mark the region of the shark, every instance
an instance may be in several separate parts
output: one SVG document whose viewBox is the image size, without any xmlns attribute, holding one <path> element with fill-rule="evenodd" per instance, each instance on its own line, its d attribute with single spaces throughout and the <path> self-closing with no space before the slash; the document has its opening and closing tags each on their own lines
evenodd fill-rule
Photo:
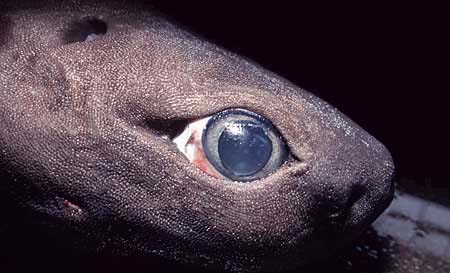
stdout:
<svg viewBox="0 0 450 273">
<path fill-rule="evenodd" d="M 212 43 L 181 27 L 140 1 L 3 1 L 0 6 L 0 117 L 2 128 L 0 135 L 0 204 L 3 221 L 0 228 L 4 244 L 2 256 L 26 257 L 43 266 L 65 261 L 75 266 L 78 255 L 129 258 L 127 272 L 139 260 L 147 270 L 179 271 L 180 267 L 195 270 L 234 272 L 319 272 L 323 261 L 331 260 L 367 232 L 371 224 L 390 204 L 394 195 L 394 163 L 386 147 L 349 118 L 320 98 L 249 60 Z M 409 259 L 406 266 L 395 266 L 382 272 L 416 272 Z M 193 123 L 198 127 L 180 145 L 179 138 Z M 342 269 L 351 272 L 351 262 L 345 259 Z"/>
</svg>

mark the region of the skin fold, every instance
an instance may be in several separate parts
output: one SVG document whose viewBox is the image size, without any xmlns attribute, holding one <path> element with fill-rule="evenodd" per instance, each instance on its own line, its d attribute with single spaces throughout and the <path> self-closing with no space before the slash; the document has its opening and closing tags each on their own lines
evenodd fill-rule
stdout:
<svg viewBox="0 0 450 273">
<path fill-rule="evenodd" d="M 0 200 L 4 231 L 15 232 L 6 241 L 20 253 L 25 250 L 15 245 L 27 244 L 42 245 L 42 240 L 50 245 L 38 249 L 45 252 L 53 246 L 80 253 L 159 258 L 175 263 L 193 265 L 206 270 L 276 272 L 287 271 L 308 272 L 312 264 L 332 257 L 361 234 L 391 202 L 393 195 L 392 177 L 394 168 L 390 154 L 383 145 L 343 114 L 319 98 L 249 61 L 199 38 L 168 21 L 146 6 L 136 2 L 39 1 L 39 3 L 6 1 L 0 4 L 0 118 L 2 125 L 0 136 Z M 224 181 L 205 174 L 185 159 L 170 140 L 183 124 L 231 108 L 244 108 L 264 116 L 278 129 L 289 147 L 291 159 L 268 177 L 249 183 Z"/>
</svg>

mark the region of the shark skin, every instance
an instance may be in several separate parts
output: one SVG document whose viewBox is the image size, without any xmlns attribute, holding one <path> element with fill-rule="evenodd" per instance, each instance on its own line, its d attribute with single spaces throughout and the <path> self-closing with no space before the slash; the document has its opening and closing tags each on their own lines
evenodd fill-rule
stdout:
<svg viewBox="0 0 450 273">
<path fill-rule="evenodd" d="M 78 270 L 77 255 L 128 257 L 126 271 L 133 269 L 134 258 L 138 259 L 145 270 L 178 271 L 179 267 L 192 266 L 194 271 L 207 270 L 230 272 L 321 272 L 321 262 L 331 260 L 352 244 L 389 205 L 393 197 L 393 161 L 387 149 L 359 126 L 326 102 L 252 62 L 204 40 L 172 23 L 143 3 L 136 1 L 3 1 L 0 5 L 0 117 L 2 125 L 0 136 L 0 210 L 4 220 L 0 226 L 0 232 L 3 243 L 2 256 L 23 257 L 8 263 L 13 267 L 23 259 L 31 259 L 43 268 L 68 261 Z M 179 125 L 231 108 L 244 108 L 268 118 L 280 132 L 288 146 L 291 159 L 267 177 L 248 183 L 233 182 L 215 178 L 199 170 L 180 153 L 170 138 L 179 131 Z M 408 265 L 392 272 L 416 272 L 409 259 L 402 259 Z M 347 260 L 342 264 L 349 273 L 357 267 Z M 113 272 L 125 271 L 107 259 Z M 340 259 L 333 268 L 341 266 Z"/>
</svg>

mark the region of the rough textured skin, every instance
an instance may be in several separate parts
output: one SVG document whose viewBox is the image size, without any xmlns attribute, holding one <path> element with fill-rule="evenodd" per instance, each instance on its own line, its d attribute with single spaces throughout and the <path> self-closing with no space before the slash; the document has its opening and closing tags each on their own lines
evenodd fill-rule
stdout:
<svg viewBox="0 0 450 273">
<path fill-rule="evenodd" d="M 39 218 L 44 228 L 66 230 L 83 242 L 89 241 L 84 250 L 93 248 L 95 252 L 137 255 L 156 255 L 181 262 L 234 271 L 284 271 L 331 255 L 363 231 L 390 203 L 393 191 L 391 180 L 394 167 L 390 155 L 384 146 L 348 118 L 320 99 L 283 79 L 236 55 L 198 38 L 135 4 L 93 4 L 74 1 L 59 2 L 19 3 L 5 1 L 0 14 L 0 163 L 2 205 L 27 211 L 21 217 Z M 165 135 L 171 135 L 177 122 L 192 120 L 232 107 L 247 108 L 270 119 L 288 143 L 293 159 L 267 178 L 251 183 L 226 182 L 210 177 L 188 162 Z M 88 15 L 106 21 L 107 33 L 91 41 L 73 43 L 73 26 Z M 15 222 L 14 217 L 4 222 Z"/>
</svg>

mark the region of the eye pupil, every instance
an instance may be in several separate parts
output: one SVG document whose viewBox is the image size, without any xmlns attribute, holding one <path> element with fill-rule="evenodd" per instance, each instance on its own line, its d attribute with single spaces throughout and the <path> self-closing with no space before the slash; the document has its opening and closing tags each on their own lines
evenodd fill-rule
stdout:
<svg viewBox="0 0 450 273">
<path fill-rule="evenodd" d="M 223 167 L 236 176 L 248 176 L 256 174 L 259 171 L 266 165 L 270 158 L 272 151 L 272 143 L 265 131 L 261 126 L 250 121 L 236 121 L 225 129 L 219 137 L 218 146 L 218 153 Z"/>
</svg>

